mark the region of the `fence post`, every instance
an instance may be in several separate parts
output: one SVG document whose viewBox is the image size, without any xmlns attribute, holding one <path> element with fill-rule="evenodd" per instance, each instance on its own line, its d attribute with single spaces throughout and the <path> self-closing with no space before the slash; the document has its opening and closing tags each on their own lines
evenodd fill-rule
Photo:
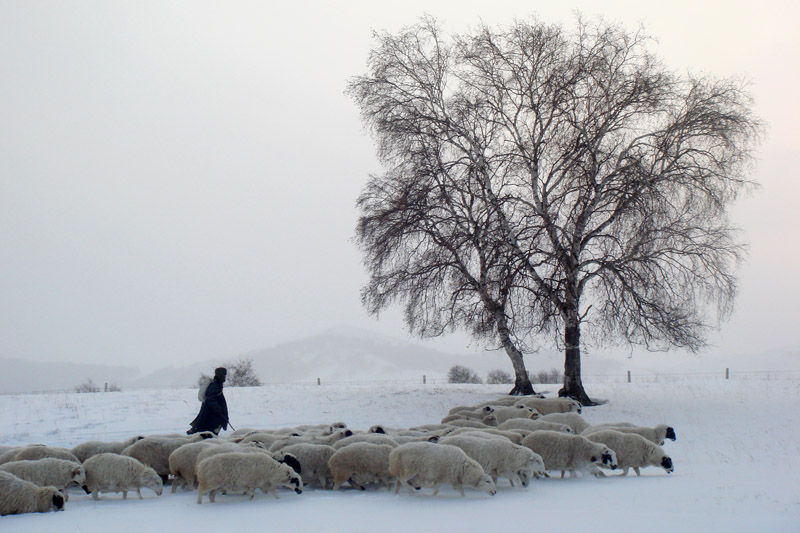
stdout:
<svg viewBox="0 0 800 533">
<path fill-rule="evenodd" d="M 320 385 L 321 385 L 321 379 L 319 378 L 317 378 L 317 384 Z"/>
<path fill-rule="evenodd" d="M 423 385 L 427 384 L 426 383 L 426 375 L 423 375 Z"/>
<path fill-rule="evenodd" d="M 726 368 L 726 380 L 729 380 L 729 368 Z"/>
<path fill-rule="evenodd" d="M 631 383 L 631 371 L 627 371 L 627 382 L 630 383 Z"/>
<path fill-rule="evenodd" d="M 105 383 L 104 392 L 108 392 L 108 384 L 107 382 Z"/>
</svg>

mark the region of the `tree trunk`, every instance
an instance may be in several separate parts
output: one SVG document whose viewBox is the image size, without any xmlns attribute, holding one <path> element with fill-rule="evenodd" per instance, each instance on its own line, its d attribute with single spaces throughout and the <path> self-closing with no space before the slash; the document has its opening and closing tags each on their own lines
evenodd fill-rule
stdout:
<svg viewBox="0 0 800 533">
<path fill-rule="evenodd" d="M 516 347 L 510 337 L 509 331 L 505 322 L 505 316 L 500 320 L 498 320 L 498 333 L 504 348 L 512 363 L 515 374 L 515 384 L 513 388 L 509 393 L 511 395 L 529 395 L 536 394 L 530 381 L 523 359 L 523 355 L 520 350 Z"/>
<path fill-rule="evenodd" d="M 565 356 L 564 387 L 558 391 L 559 397 L 570 397 L 575 399 L 585 406 L 599 405 L 589 398 L 582 385 L 581 372 L 580 347 L 580 322 L 577 315 L 577 309 L 568 312 L 565 329 Z"/>
</svg>

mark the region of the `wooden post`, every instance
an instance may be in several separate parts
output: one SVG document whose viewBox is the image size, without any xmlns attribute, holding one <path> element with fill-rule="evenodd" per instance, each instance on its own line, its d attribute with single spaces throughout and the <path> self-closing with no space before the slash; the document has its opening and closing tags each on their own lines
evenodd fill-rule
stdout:
<svg viewBox="0 0 800 533">
<path fill-rule="evenodd" d="M 631 371 L 627 371 L 627 382 L 630 383 L 631 383 Z"/>
<path fill-rule="evenodd" d="M 426 375 L 423 375 L 423 385 L 426 384 Z"/>
<path fill-rule="evenodd" d="M 104 392 L 108 392 L 108 384 L 106 381 L 105 385 Z"/>
<path fill-rule="evenodd" d="M 321 385 L 321 379 L 319 378 L 317 378 L 317 384 L 320 385 Z"/>
<path fill-rule="evenodd" d="M 726 368 L 726 380 L 729 380 L 729 368 Z"/>
</svg>

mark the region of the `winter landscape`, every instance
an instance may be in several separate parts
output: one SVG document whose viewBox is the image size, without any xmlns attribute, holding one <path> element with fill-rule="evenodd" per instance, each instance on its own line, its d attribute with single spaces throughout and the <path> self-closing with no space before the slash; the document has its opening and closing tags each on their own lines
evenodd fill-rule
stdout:
<svg viewBox="0 0 800 533">
<path fill-rule="evenodd" d="M 140 531 L 168 528 L 225 530 L 231 527 L 305 531 L 439 531 L 566 530 L 672 532 L 677 531 L 796 531 L 800 522 L 800 494 L 796 489 L 800 470 L 800 418 L 796 406 L 800 398 L 800 384 L 796 374 L 778 373 L 766 375 L 666 377 L 630 383 L 622 379 L 587 382 L 593 396 L 610 400 L 605 405 L 584 409 L 583 416 L 591 423 L 627 421 L 650 426 L 665 422 L 675 428 L 677 440 L 663 445 L 675 464 L 674 474 L 655 467 L 643 468 L 641 476 L 564 479 L 555 477 L 534 481 L 527 489 L 513 488 L 501 478 L 496 496 L 468 489 L 464 498 L 447 486 L 434 498 L 428 488 L 413 496 L 402 490 L 396 496 L 385 489 L 369 488 L 364 493 L 345 486 L 337 492 L 311 488 L 299 495 L 283 489 L 279 500 L 259 492 L 252 502 L 245 496 L 218 496 L 215 504 L 196 505 L 196 492 L 165 490 L 161 497 L 143 489 L 144 500 L 122 499 L 120 494 L 104 494 L 99 502 L 73 488 L 64 512 L 3 517 L 0 522 L 3 532 L 74 531 Z M 507 393 L 507 386 L 388 383 L 326 385 L 304 384 L 225 389 L 235 427 L 274 428 L 343 421 L 352 429 L 365 430 L 375 423 L 398 428 L 438 422 L 452 406 L 476 404 Z M 68 447 L 90 439 L 117 440 L 137 434 L 182 432 L 197 410 L 196 389 L 171 389 L 89 394 L 25 394 L 0 396 L 0 445 L 21 445 L 35 442 Z M 552 397 L 555 385 L 540 387 Z"/>
<path fill-rule="evenodd" d="M 446 486 L 439 493 L 309 486 L 301 493 L 221 495 L 198 506 L 195 490 L 143 491 L 143 499 L 107 493 L 96 499 L 73 486 L 63 511 L 1 516 L 0 532 L 286 531 L 341 532 L 565 532 L 800 531 L 800 348 L 796 333 L 800 291 L 796 170 L 800 89 L 800 4 L 778 0 L 640 2 L 579 0 L 534 4 L 521 0 L 410 0 L 400 3 L 303 1 L 289 2 L 3 0 L 0 7 L 0 453 L 34 443 L 67 449 L 91 440 L 120 441 L 139 435 L 184 434 L 198 411 L 198 377 L 245 363 L 260 383 L 225 387 L 232 428 L 274 430 L 343 421 L 356 434 L 377 424 L 396 429 L 439 423 L 452 407 L 502 401 L 533 393 L 570 397 L 588 424 L 670 425 L 677 437 L 662 446 L 675 469 L 647 466 L 642 473 L 543 477 L 522 488 L 501 477 L 495 494 Z M 23 491 L 3 471 L 0 504 Z M 447 379 L 454 364 L 477 373 L 475 381 Z M 506 373 L 503 385 L 486 377 Z"/>
</svg>

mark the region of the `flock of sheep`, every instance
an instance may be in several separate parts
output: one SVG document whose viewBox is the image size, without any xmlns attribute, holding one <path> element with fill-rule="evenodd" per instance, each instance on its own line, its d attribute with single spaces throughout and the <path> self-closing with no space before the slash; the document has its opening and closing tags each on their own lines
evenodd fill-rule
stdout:
<svg viewBox="0 0 800 533">
<path fill-rule="evenodd" d="M 625 476 L 631 468 L 639 475 L 642 467 L 659 466 L 669 473 L 673 471 L 672 459 L 661 449 L 666 439 L 676 440 L 674 429 L 668 426 L 640 427 L 627 423 L 590 425 L 581 415 L 581 404 L 569 398 L 503 397 L 480 405 L 454 407 L 440 423 L 400 429 L 376 425 L 365 431 L 352 431 L 343 423 L 276 429 L 241 429 L 224 438 L 212 434 L 135 436 L 121 442 L 89 441 L 68 449 L 35 444 L 23 447 L 0 447 L 0 515 L 63 510 L 70 487 L 80 487 L 97 501 L 101 493 L 136 492 L 140 500 L 142 487 L 161 495 L 164 483 L 170 481 L 172 491 L 197 489 L 197 503 L 202 503 L 204 494 L 214 503 L 216 494 L 247 494 L 253 499 L 257 488 L 278 498 L 277 489 L 287 488 L 299 494 L 306 485 L 337 490 L 345 484 L 361 490 L 374 483 L 393 488 L 396 495 L 402 485 L 412 493 L 423 488 L 432 488 L 435 496 L 442 485 L 451 485 L 463 495 L 465 487 L 495 494 L 499 477 L 507 479 L 512 486 L 526 487 L 532 479 L 548 477 L 547 470 L 575 476 L 580 472 L 604 477 L 604 471 L 620 469 Z"/>
</svg>

